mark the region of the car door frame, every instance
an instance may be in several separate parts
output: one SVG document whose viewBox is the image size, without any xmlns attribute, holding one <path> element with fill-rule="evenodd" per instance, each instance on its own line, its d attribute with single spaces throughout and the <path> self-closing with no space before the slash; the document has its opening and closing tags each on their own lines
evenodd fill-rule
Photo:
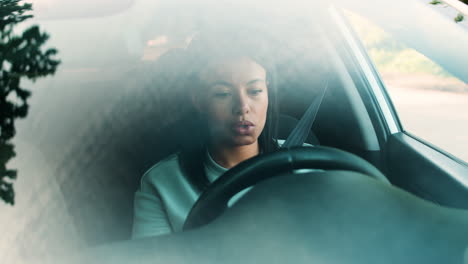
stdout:
<svg viewBox="0 0 468 264">
<path fill-rule="evenodd" d="M 350 74 L 364 102 L 370 116 L 381 147 L 378 161 L 375 165 L 381 169 L 388 178 L 392 184 L 423 198 L 444 206 L 468 209 L 468 164 L 460 159 L 404 130 L 399 119 L 395 108 L 378 71 L 358 36 L 342 12 L 332 7 L 331 12 L 336 24 L 344 39 L 340 51 Z"/>
</svg>

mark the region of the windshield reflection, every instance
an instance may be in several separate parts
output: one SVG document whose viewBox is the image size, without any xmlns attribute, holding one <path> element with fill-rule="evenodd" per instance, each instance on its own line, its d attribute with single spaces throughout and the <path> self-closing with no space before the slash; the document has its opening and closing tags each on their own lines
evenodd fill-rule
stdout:
<svg viewBox="0 0 468 264">
<path fill-rule="evenodd" d="M 1 15 L 0 24 L 0 33 L 1 39 L 0 52 L 1 56 L 0 83 L 1 92 L 0 105 L 0 152 L 1 156 L 0 163 L 0 197 L 5 203 L 13 205 L 15 202 L 15 193 L 13 187 L 13 182 L 17 177 L 17 170 L 8 168 L 7 164 L 16 154 L 13 145 L 11 141 L 15 134 L 15 120 L 26 117 L 29 109 L 28 99 L 32 94 L 30 89 L 22 86 L 21 80 L 27 79 L 32 80 L 54 74 L 61 61 L 54 58 L 58 51 L 54 48 L 43 48 L 49 38 L 48 34 L 41 31 L 37 25 L 29 27 L 20 34 L 15 34 L 15 27 L 20 23 L 33 17 L 29 12 L 32 10 L 32 5 L 27 3 L 21 3 L 17 0 L 1 1 L 0 11 Z"/>
<path fill-rule="evenodd" d="M 40 23 L 52 36 L 51 40 L 44 39 L 42 44 L 36 40 L 36 45 L 45 57 L 32 66 L 49 65 L 44 72 L 34 72 L 36 78 L 54 75 L 53 78 L 42 78 L 33 84 L 29 75 L 21 75 L 21 88 L 0 99 L 1 112 L 0 171 L 8 189 L 19 170 L 19 179 L 14 183 L 18 198 L 14 207 L 9 206 L 0 215 L 0 225 L 8 229 L 0 243 L 0 248 L 12 249 L 4 255 L 5 259 L 54 253 L 65 247 L 75 250 L 129 238 L 132 221 L 133 195 L 138 185 L 139 178 L 151 165 L 191 141 L 195 125 L 190 123 L 192 111 L 188 106 L 187 87 L 173 81 L 180 78 L 181 61 L 180 52 L 192 39 L 196 22 L 202 21 L 209 27 L 221 28 L 228 21 L 235 26 L 261 20 L 259 30 L 267 31 L 283 47 L 273 57 L 283 60 L 278 70 L 280 86 L 293 89 L 282 90 L 281 96 L 289 96 L 280 106 L 298 119 L 314 94 L 313 88 L 318 88 L 322 82 L 316 82 L 327 70 L 328 63 L 337 63 L 341 58 L 328 56 L 322 46 L 322 36 L 315 31 L 315 25 L 333 41 L 332 36 L 339 34 L 329 17 L 327 1 L 317 1 L 306 8 L 290 5 L 273 7 L 281 19 L 265 16 L 265 6 L 252 1 L 258 12 L 243 11 L 230 16 L 231 8 L 215 10 L 198 8 L 214 16 L 196 17 L 199 13 L 169 1 L 139 0 L 124 11 L 100 17 L 66 19 L 66 15 L 60 15 L 58 21 L 48 20 Z M 369 8 L 369 1 L 355 2 L 349 1 L 349 5 L 376 19 L 385 22 L 381 9 Z M 335 103 L 336 93 L 326 98 L 329 102 L 327 112 L 341 113 L 347 106 Z M 324 145 L 346 145 L 342 142 L 358 142 L 342 136 L 335 136 L 339 140 L 323 138 Z M 326 125 L 334 123 L 333 119 L 319 116 L 322 135 L 329 133 Z M 334 52 L 344 48 L 341 41 L 326 47 Z M 57 50 L 42 48 L 48 45 L 59 48 L 61 62 L 53 57 Z M 12 190 L 1 197 L 12 204 L 14 196 Z M 397 23 L 383 23 L 398 33 Z M 303 41 L 292 41 L 296 36 L 305 37 Z M 394 4 L 394 10 L 401 11 L 401 5 Z M 6 76 L 7 69 L 2 68 L 2 77 Z M 333 86 L 338 86 L 340 79 L 336 78 Z M 449 65 L 461 64 L 459 59 Z M 42 31 L 31 35 L 42 36 Z M 31 86 L 35 96 L 30 96 Z M 10 89 L 2 83 L 1 88 Z M 17 120 L 27 116 L 27 120 Z"/>
</svg>

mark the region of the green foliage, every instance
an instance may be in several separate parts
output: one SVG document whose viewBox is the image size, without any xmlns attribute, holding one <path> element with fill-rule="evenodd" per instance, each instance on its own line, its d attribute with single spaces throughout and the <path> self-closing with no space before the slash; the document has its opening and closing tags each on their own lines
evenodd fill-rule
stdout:
<svg viewBox="0 0 468 264">
<path fill-rule="evenodd" d="M 0 31 L 2 35 L 7 35 L 11 34 L 11 29 L 12 31 L 13 26 L 30 18 L 32 18 L 32 15 L 25 15 L 25 13 L 32 10 L 32 4 L 26 3 L 19 6 L 19 0 L 0 0 L 0 17 L 2 18 L 0 22 Z"/>
<path fill-rule="evenodd" d="M 464 19 L 464 15 L 460 13 L 454 18 L 454 20 L 457 24 L 458 23 L 463 21 Z"/>
<path fill-rule="evenodd" d="M 458 23 L 463 21 L 464 19 L 464 15 L 460 13 L 454 18 L 454 20 L 457 24 Z M 443 2 L 438 0 L 434 0 L 430 2 L 429 3 L 429 4 L 436 5 L 443 4 Z M 459 0 L 462 2 L 466 4 L 468 4 L 468 0 Z"/>
<path fill-rule="evenodd" d="M 356 31 L 362 40 L 372 59 L 380 71 L 383 72 L 397 74 L 428 74 L 444 78 L 450 78 L 453 76 L 435 63 L 417 51 L 408 47 L 401 42 L 396 40 L 389 34 L 368 20 L 361 17 L 350 12 L 347 13 L 349 20 L 354 26 Z"/>
<path fill-rule="evenodd" d="M 16 178 L 17 174 L 16 170 L 7 169 L 6 165 L 10 159 L 15 156 L 14 147 L 9 141 L 15 136 L 15 127 L 14 123 L 15 119 L 27 117 L 29 107 L 27 99 L 32 95 L 29 90 L 19 85 L 22 78 L 34 80 L 55 73 L 60 61 L 52 57 L 57 54 L 57 50 L 53 48 L 44 49 L 43 47 L 49 38 L 49 35 L 41 31 L 37 25 L 31 27 L 27 29 L 20 35 L 14 35 L 13 30 L 16 25 L 32 17 L 28 12 L 32 10 L 32 5 L 28 3 L 20 3 L 20 0 L 0 0 L 0 198 L 5 202 L 13 205 L 15 196 L 13 188 L 13 182 Z"/>
<path fill-rule="evenodd" d="M 409 48 L 399 51 L 376 47 L 369 50 L 370 55 L 381 72 L 391 73 L 408 74 L 408 73 L 415 74 L 419 73 L 442 77 L 451 77 L 451 75 L 439 66 L 421 54 L 414 50 Z"/>
<path fill-rule="evenodd" d="M 435 5 L 442 4 L 442 2 L 437 0 L 434 0 L 430 2 L 430 4 Z"/>
</svg>

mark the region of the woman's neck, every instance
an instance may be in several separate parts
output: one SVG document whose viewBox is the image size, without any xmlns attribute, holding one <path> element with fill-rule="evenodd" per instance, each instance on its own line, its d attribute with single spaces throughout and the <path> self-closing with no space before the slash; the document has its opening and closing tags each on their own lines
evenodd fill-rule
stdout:
<svg viewBox="0 0 468 264">
<path fill-rule="evenodd" d="M 243 161 L 253 157 L 259 154 L 259 146 L 258 141 L 254 143 L 249 145 L 229 147 L 211 145 L 208 149 L 209 152 L 214 161 L 221 166 L 228 169 L 233 167 L 239 163 Z"/>
</svg>

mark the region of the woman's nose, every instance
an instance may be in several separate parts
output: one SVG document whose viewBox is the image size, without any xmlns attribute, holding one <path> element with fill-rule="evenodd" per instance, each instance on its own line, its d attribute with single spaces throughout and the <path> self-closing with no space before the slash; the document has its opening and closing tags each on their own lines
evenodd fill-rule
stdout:
<svg viewBox="0 0 468 264">
<path fill-rule="evenodd" d="M 250 109 L 250 107 L 248 103 L 248 99 L 246 95 L 240 94 L 234 97 L 237 97 L 234 99 L 233 106 L 233 114 L 238 115 L 243 115 L 249 113 Z"/>
</svg>

